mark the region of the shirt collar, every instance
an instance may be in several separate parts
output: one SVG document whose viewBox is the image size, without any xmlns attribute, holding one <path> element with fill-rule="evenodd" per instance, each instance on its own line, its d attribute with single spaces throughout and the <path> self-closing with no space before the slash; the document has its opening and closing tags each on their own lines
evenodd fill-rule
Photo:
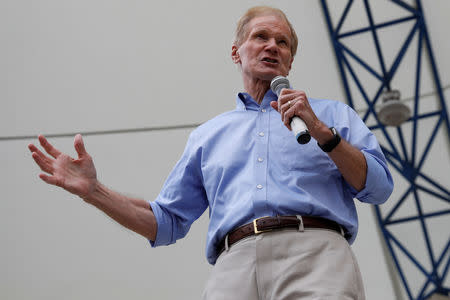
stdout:
<svg viewBox="0 0 450 300">
<path fill-rule="evenodd" d="M 268 90 L 265 94 L 263 99 L 260 105 L 247 93 L 243 92 L 237 94 L 236 101 L 236 110 L 258 110 L 261 108 L 265 108 L 270 107 L 270 102 L 273 101 L 277 101 L 278 96 L 274 93 L 273 93 L 271 89 L 268 89 Z"/>
</svg>

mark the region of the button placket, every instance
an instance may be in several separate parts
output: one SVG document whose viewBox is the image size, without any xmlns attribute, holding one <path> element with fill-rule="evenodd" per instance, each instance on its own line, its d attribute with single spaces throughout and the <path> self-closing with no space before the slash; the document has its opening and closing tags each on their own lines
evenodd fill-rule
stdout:
<svg viewBox="0 0 450 300">
<path fill-rule="evenodd" d="M 262 108 L 258 113 L 256 128 L 257 137 L 256 141 L 256 145 L 254 154 L 255 164 L 255 192 L 254 207 L 255 215 L 266 215 L 268 211 L 267 200 L 267 194 L 266 192 L 267 188 L 266 184 L 267 180 L 267 152 L 268 134 L 269 114 L 266 109 L 267 108 Z"/>
</svg>

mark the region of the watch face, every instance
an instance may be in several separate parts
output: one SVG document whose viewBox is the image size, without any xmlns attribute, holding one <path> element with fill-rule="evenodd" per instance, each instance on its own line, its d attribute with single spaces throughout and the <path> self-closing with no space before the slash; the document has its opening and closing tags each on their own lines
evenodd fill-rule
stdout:
<svg viewBox="0 0 450 300">
<path fill-rule="evenodd" d="M 330 128 L 330 129 L 335 137 L 336 137 L 337 133 L 337 130 L 333 127 Z"/>
<path fill-rule="evenodd" d="M 326 152 L 330 152 L 338 145 L 341 140 L 340 136 L 337 131 L 334 127 L 330 127 L 330 129 L 334 136 L 332 140 L 323 145 L 318 144 L 321 149 Z"/>
</svg>

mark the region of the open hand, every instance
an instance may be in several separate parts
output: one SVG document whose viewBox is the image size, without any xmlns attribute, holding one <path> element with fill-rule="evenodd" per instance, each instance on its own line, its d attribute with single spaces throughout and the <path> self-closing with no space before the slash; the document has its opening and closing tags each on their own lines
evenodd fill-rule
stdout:
<svg viewBox="0 0 450 300">
<path fill-rule="evenodd" d="M 79 158 L 75 159 L 53 147 L 43 135 L 39 135 L 38 139 L 41 145 L 48 155 L 40 151 L 33 143 L 28 146 L 33 158 L 43 172 L 39 176 L 42 180 L 49 184 L 58 186 L 85 199 L 94 191 L 97 183 L 96 170 L 91 156 L 86 152 L 81 134 L 77 134 L 74 139 L 74 146 Z"/>
</svg>

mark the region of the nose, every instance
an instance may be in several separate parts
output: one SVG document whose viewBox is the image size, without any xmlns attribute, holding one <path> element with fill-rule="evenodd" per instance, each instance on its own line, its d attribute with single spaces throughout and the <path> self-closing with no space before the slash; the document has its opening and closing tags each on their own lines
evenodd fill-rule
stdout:
<svg viewBox="0 0 450 300">
<path fill-rule="evenodd" d="M 278 46 L 276 40 L 273 38 L 271 38 L 267 40 L 266 49 L 266 50 L 270 51 L 274 53 L 277 53 L 278 51 Z"/>
</svg>

